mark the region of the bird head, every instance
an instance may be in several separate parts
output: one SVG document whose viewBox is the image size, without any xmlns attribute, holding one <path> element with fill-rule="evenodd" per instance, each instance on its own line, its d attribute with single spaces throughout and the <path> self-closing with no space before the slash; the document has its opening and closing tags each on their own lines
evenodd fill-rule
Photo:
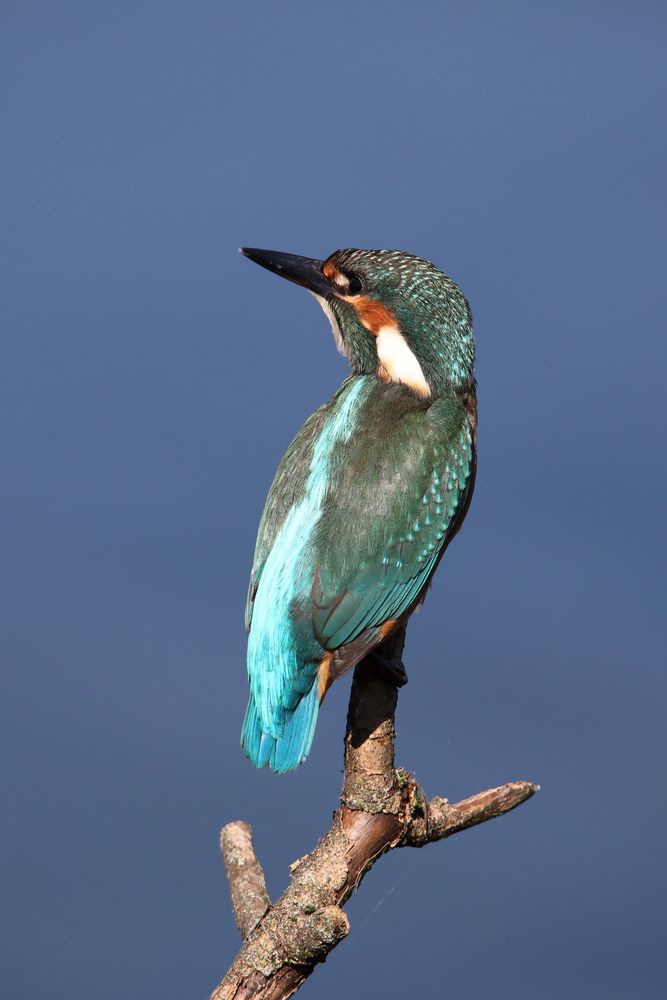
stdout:
<svg viewBox="0 0 667 1000">
<path fill-rule="evenodd" d="M 323 261 L 275 251 L 243 248 L 241 252 L 260 265 L 308 289 L 317 298 L 328 317 L 339 349 L 348 357 L 353 372 L 360 374 L 376 373 L 385 382 L 404 383 L 420 397 L 438 396 L 452 391 L 467 392 L 474 387 L 474 346 L 471 314 L 467 301 L 458 286 L 430 262 L 401 251 L 345 249 L 336 251 Z"/>
</svg>

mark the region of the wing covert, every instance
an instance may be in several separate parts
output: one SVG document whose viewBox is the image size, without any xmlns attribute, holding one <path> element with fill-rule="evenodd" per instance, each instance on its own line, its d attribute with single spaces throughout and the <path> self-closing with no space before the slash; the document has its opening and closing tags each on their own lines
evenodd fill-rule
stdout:
<svg viewBox="0 0 667 1000">
<path fill-rule="evenodd" d="M 321 559 L 315 575 L 312 594 L 314 634 L 326 649 L 336 649 L 355 640 L 362 632 L 379 628 L 382 624 L 407 612 L 425 588 L 446 545 L 456 532 L 474 481 L 475 458 L 473 432 L 462 404 L 457 400 L 440 400 L 424 412 L 407 417 L 392 441 L 377 439 L 378 455 L 370 455 L 367 441 L 363 458 L 364 477 L 356 478 L 354 456 L 349 463 L 350 475 L 339 484 L 328 522 L 341 530 L 341 503 L 348 503 L 347 519 L 350 527 L 347 537 L 332 538 L 325 528 L 320 541 Z"/>
</svg>

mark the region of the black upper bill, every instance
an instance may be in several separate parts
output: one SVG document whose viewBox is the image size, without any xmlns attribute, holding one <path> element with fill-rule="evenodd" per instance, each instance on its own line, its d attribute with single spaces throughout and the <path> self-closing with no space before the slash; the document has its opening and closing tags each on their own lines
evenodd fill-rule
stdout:
<svg viewBox="0 0 667 1000">
<path fill-rule="evenodd" d="M 261 266 L 287 279 L 296 283 L 321 296 L 328 296 L 334 291 L 335 287 L 322 273 L 323 261 L 302 256 L 276 251 L 244 247 L 239 251 L 244 255 Z"/>
</svg>

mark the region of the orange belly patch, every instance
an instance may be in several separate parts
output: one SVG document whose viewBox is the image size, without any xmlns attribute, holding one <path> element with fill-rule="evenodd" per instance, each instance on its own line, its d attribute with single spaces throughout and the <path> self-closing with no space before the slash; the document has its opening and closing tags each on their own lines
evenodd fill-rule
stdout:
<svg viewBox="0 0 667 1000">
<path fill-rule="evenodd" d="M 380 627 L 380 632 L 383 641 L 392 632 L 399 623 L 399 619 L 389 619 Z"/>
<path fill-rule="evenodd" d="M 319 665 L 317 680 L 318 688 L 318 697 L 321 704 L 334 679 L 331 667 L 333 656 L 333 652 L 326 652 Z"/>
</svg>

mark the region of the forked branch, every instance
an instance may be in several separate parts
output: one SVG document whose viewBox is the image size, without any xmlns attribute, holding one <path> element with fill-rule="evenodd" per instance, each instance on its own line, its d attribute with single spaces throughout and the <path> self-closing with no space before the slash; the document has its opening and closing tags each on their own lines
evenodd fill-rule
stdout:
<svg viewBox="0 0 667 1000">
<path fill-rule="evenodd" d="M 349 923 L 342 906 L 380 855 L 395 847 L 421 847 L 508 812 L 535 794 L 538 786 L 521 780 L 479 793 L 453 805 L 439 796 L 429 800 L 411 774 L 394 766 L 395 713 L 398 693 L 387 675 L 364 661 L 356 668 L 350 697 L 345 742 L 345 774 L 340 806 L 328 831 L 312 852 L 293 865 L 291 883 L 274 906 L 270 904 L 261 867 L 255 855 L 249 825 L 238 820 L 222 830 L 221 847 L 230 884 L 234 913 L 245 943 L 210 1000 L 283 1000 L 294 993 L 313 970 L 348 933 Z M 384 643 L 383 655 L 399 664 L 405 635 L 401 632 Z"/>
</svg>

